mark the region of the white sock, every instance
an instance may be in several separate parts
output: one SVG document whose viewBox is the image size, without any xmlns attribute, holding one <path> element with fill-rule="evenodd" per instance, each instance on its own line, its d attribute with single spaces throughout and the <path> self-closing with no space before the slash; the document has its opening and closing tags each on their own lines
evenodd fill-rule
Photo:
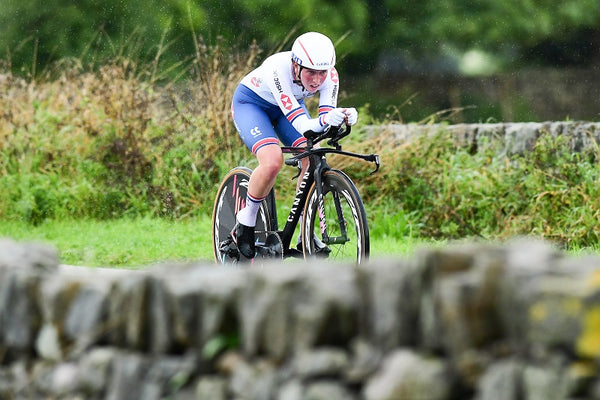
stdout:
<svg viewBox="0 0 600 400">
<path fill-rule="evenodd" d="M 258 211 L 262 202 L 265 198 L 257 198 L 253 196 L 248 193 L 246 200 L 246 206 L 238 212 L 236 218 L 238 222 L 244 225 L 252 227 L 256 226 L 256 219 Z"/>
</svg>

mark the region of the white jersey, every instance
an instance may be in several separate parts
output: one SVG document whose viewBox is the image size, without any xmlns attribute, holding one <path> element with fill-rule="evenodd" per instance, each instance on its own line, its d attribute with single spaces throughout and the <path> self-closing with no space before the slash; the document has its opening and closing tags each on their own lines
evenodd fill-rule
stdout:
<svg viewBox="0 0 600 400">
<path fill-rule="evenodd" d="M 267 102 L 278 106 L 296 130 L 302 133 L 311 130 L 318 132 L 323 131 L 325 124 L 322 117 L 336 107 L 339 88 L 339 78 L 335 67 L 331 69 L 322 85 L 318 88 L 319 96 L 319 117 L 311 119 L 300 102 L 305 99 L 314 95 L 306 90 L 300 85 L 294 82 L 293 69 L 291 58 L 291 51 L 274 54 L 269 57 L 257 68 L 244 77 L 241 83 Z"/>
</svg>

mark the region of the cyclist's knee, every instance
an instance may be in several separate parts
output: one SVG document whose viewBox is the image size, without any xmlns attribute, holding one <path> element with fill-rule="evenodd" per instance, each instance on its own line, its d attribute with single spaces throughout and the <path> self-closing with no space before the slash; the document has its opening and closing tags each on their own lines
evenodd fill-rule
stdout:
<svg viewBox="0 0 600 400">
<path fill-rule="evenodd" d="M 258 161 L 260 166 L 263 171 L 272 175 L 276 175 L 281 170 L 283 163 L 283 155 L 281 150 L 279 146 L 270 145 L 272 146 L 266 146 L 259 150 L 257 154 Z"/>
</svg>

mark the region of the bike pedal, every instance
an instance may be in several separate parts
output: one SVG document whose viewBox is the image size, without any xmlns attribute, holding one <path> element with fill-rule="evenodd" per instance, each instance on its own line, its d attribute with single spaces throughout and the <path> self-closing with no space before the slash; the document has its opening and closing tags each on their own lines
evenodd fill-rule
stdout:
<svg viewBox="0 0 600 400">
<path fill-rule="evenodd" d="M 304 257 L 303 252 L 300 250 L 293 248 L 291 248 L 287 250 L 285 256 L 287 257 L 289 256 L 294 258 L 303 259 Z"/>
<path fill-rule="evenodd" d="M 223 255 L 224 255 L 229 258 L 235 259 L 239 261 L 240 257 L 240 253 L 237 247 L 231 238 L 229 238 L 220 243 L 219 250 Z"/>
<path fill-rule="evenodd" d="M 264 246 L 264 243 L 257 243 L 256 246 L 256 250 L 257 256 L 259 256 L 263 258 L 269 258 L 272 256 L 273 252 L 269 248 Z"/>
<path fill-rule="evenodd" d="M 315 251 L 315 255 L 318 257 L 323 258 L 328 258 L 330 253 L 331 253 L 331 249 L 328 247 L 323 247 L 325 248 L 318 249 Z"/>
</svg>

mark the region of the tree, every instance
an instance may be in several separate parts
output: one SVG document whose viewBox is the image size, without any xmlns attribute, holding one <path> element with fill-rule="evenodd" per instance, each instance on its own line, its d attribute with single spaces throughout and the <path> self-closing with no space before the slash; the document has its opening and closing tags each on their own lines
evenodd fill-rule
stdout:
<svg viewBox="0 0 600 400">
<path fill-rule="evenodd" d="M 267 53 L 290 47 L 294 36 L 309 30 L 317 30 L 329 35 L 337 45 L 338 55 L 350 61 L 343 66 L 361 72 L 371 70 L 380 54 L 398 50 L 416 57 L 436 53 L 449 48 L 461 51 L 477 48 L 502 54 L 524 55 L 523 60 L 532 60 L 530 52 L 542 50 L 551 56 L 554 43 L 579 47 L 581 51 L 563 51 L 562 57 L 574 57 L 580 62 L 589 62 L 589 58 L 576 57 L 598 43 L 600 28 L 600 2 L 596 0 L 432 0 L 347 0 L 342 4 L 332 0 L 290 0 L 286 2 L 274 2 L 270 0 L 80 0 L 76 2 L 64 0 L 0 0 L 0 26 L 4 27 L 0 40 L 0 50 L 15 69 L 34 70 L 63 57 L 79 57 L 92 61 L 115 56 L 152 57 L 160 47 L 164 58 L 172 61 L 183 60 L 194 53 L 194 35 L 201 35 L 211 41 L 218 36 L 237 46 L 249 45 L 255 39 Z"/>
</svg>

